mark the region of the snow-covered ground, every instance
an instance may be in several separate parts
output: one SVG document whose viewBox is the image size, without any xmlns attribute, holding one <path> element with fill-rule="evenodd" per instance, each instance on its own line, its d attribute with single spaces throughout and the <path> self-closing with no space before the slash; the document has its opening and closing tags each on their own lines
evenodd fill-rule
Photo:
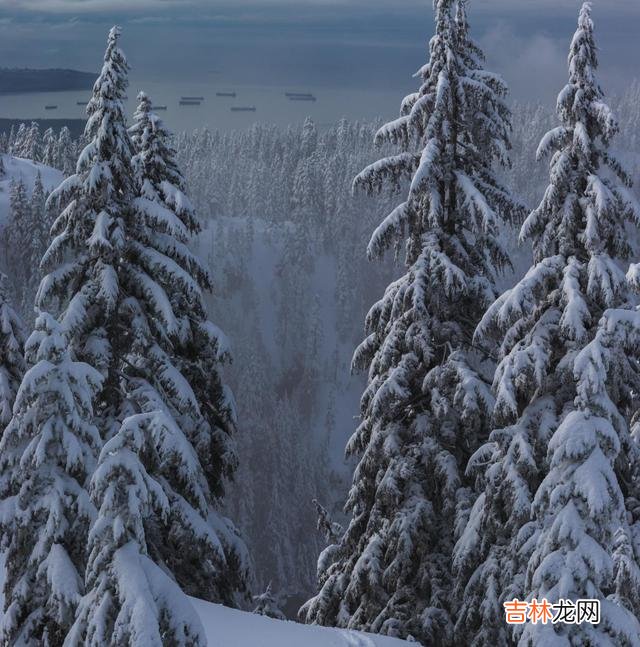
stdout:
<svg viewBox="0 0 640 647">
<path fill-rule="evenodd" d="M 396 639 L 357 632 L 304 625 L 298 623 L 278 620 L 213 604 L 196 599 L 191 599 L 203 623 L 206 633 L 209 647 L 396 647 L 409 646 L 408 642 Z"/>
<path fill-rule="evenodd" d="M 401 640 L 357 632 L 305 625 L 293 622 L 276 620 L 262 616 L 229 608 L 194 598 L 189 598 L 201 620 L 207 637 L 208 647 L 402 647 L 411 644 Z M 0 553 L 0 620 L 4 603 L 3 595 L 5 574 L 4 554 Z"/>
<path fill-rule="evenodd" d="M 9 190 L 11 181 L 22 179 L 26 186 L 29 194 L 32 192 L 34 183 L 38 173 L 40 172 L 45 190 L 50 191 L 57 187 L 63 179 L 63 174 L 59 171 L 42 164 L 4 154 L 0 154 L 5 168 L 5 175 L 0 178 L 0 229 L 6 221 L 9 211 L 9 203 L 10 195 Z"/>
</svg>

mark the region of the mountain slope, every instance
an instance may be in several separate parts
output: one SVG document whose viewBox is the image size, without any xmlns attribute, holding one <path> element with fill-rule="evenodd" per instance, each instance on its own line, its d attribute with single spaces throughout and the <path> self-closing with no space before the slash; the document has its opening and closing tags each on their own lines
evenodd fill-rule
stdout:
<svg viewBox="0 0 640 647">
<path fill-rule="evenodd" d="M 304 625 L 294 622 L 277 620 L 254 614 L 228 608 L 192 598 L 192 602 L 201 619 L 206 632 L 209 647 L 398 647 L 407 646 L 411 644 L 397 639 L 351 631 Z"/>
</svg>

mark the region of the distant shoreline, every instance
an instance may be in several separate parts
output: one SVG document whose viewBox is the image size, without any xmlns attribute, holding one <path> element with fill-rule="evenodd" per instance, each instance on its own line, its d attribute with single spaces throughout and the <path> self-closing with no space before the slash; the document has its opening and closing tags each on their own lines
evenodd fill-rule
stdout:
<svg viewBox="0 0 640 647">
<path fill-rule="evenodd" d="M 83 91 L 92 90 L 97 74 L 75 70 L 54 68 L 50 69 L 10 68 L 0 68 L 0 95 L 72 91 Z"/>
</svg>

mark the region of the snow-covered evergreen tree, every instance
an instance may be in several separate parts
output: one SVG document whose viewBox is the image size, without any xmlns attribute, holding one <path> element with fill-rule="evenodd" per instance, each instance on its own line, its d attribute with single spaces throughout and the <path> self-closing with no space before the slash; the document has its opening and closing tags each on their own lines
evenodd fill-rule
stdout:
<svg viewBox="0 0 640 647">
<path fill-rule="evenodd" d="M 39 125 L 37 122 L 32 122 L 29 128 L 24 131 L 22 139 L 18 145 L 19 147 L 15 154 L 19 157 L 31 160 L 35 162 L 41 161 L 42 155 L 42 140 Z"/>
<path fill-rule="evenodd" d="M 170 136 L 157 116 L 152 113 L 150 100 L 142 93 L 131 134 L 137 153 L 133 161 L 137 191 L 133 206 L 135 217 L 130 234 L 128 261 L 124 268 L 129 293 L 137 302 L 128 303 L 132 341 L 123 371 L 133 378 L 144 378 L 149 389 L 180 426 L 190 444 L 184 448 L 199 457 L 196 478 L 205 478 L 204 499 L 195 499 L 188 494 L 189 483 L 172 482 L 169 476 L 162 477 L 175 492 L 169 493 L 171 513 L 166 537 L 156 546 L 173 574 L 186 591 L 203 598 L 233 605 L 246 588 L 247 566 L 244 546 L 231 522 L 220 515 L 217 507 L 224 496 L 225 481 L 233 475 L 237 465 L 234 435 L 236 421 L 232 394 L 221 381 L 220 367 L 229 357 L 226 337 L 207 319 L 203 293 L 211 287 L 209 275 L 187 245 L 201 227 L 186 193 L 185 183 L 176 162 Z"/>
<path fill-rule="evenodd" d="M 105 379 L 96 403 L 95 419 L 106 446 L 91 484 L 91 497 L 100 513 L 91 530 L 85 592 L 69 644 L 100 644 L 114 627 L 115 645 L 148 631 L 156 637 L 170 634 L 177 645 L 203 644 L 199 624 L 182 612 L 190 604 L 182 597 L 182 611 L 172 609 L 183 595 L 171 576 L 187 591 L 208 599 L 233 605 L 246 589 L 248 559 L 235 527 L 218 512 L 226 478 L 231 476 L 237 462 L 231 437 L 235 426 L 232 397 L 220 380 L 219 365 L 227 356 L 226 342 L 218 329 L 207 320 L 203 297 L 210 279 L 185 243 L 199 228 L 166 132 L 143 100 L 132 133 L 137 153 L 125 125 L 122 101 L 127 85 L 127 61 L 118 46 L 119 27 L 110 31 L 102 70 L 89 103 L 84 147 L 75 172 L 51 196 L 50 203 L 63 207 L 52 229 L 54 239 L 42 262 L 49 272 L 40 285 L 38 301 L 41 308 L 49 308 L 68 332 L 71 353 L 100 371 Z M 124 588 L 122 566 L 127 564 L 140 574 L 139 584 L 149 593 L 137 612 L 131 609 L 137 595 Z M 119 529 L 109 522 L 124 521 Z"/>
<path fill-rule="evenodd" d="M 26 368 L 24 357 L 24 334 L 22 322 L 10 303 L 7 286 L 8 281 L 6 275 L 0 273 L 0 437 L 11 419 L 13 407 L 18 389 Z"/>
<path fill-rule="evenodd" d="M 69 644 L 121 644 L 150 636 L 151 644 L 204 645 L 204 638 L 198 619 L 175 580 L 188 592 L 210 600 L 233 605 L 246 588 L 247 564 L 244 548 L 232 524 L 217 512 L 225 476 L 230 476 L 236 463 L 231 437 L 235 422 L 228 398 L 219 377 L 218 364 L 225 359 L 226 345 L 220 332 L 206 318 L 202 291 L 210 286 L 208 275 L 186 245 L 199 226 L 184 189 L 184 182 L 176 164 L 168 133 L 152 112 L 150 100 L 142 93 L 131 134 L 137 152 L 132 161 L 135 195 L 127 216 L 121 264 L 117 268 L 119 283 L 126 295 L 117 312 L 127 334 L 118 363 L 126 416 L 102 452 L 90 492 L 100 514 L 91 531 L 87 588 Z M 131 573 L 135 573 L 136 586 L 131 586 Z"/>
<path fill-rule="evenodd" d="M 44 187 L 41 173 L 38 172 L 35 179 L 33 189 L 29 203 L 31 215 L 31 219 L 32 253 L 30 263 L 33 269 L 37 269 L 42 256 L 48 245 L 49 232 L 51 225 L 48 221 L 47 208 L 46 206 L 48 194 Z"/>
<path fill-rule="evenodd" d="M 22 294 L 21 307 L 23 312 L 28 313 L 33 311 L 33 304 L 41 277 L 40 264 L 42 258 L 49 245 L 51 224 L 50 211 L 47 207 L 48 192 L 45 190 L 40 172 L 38 172 L 34 183 L 34 187 L 29 202 L 29 209 L 28 234 L 23 246 L 20 251 L 20 255 L 25 268 L 23 284 L 19 287 Z M 29 318 L 30 324 L 33 319 Z"/>
<path fill-rule="evenodd" d="M 302 128 L 301 149 L 302 158 L 307 158 L 311 156 L 317 148 L 318 136 L 315 124 L 310 117 L 306 117 Z"/>
<path fill-rule="evenodd" d="M 139 645 L 151 647 L 205 647 L 206 641 L 200 621 L 188 600 L 173 579 L 156 562 L 155 548 L 149 540 L 160 522 L 170 520 L 176 506 L 172 498 L 181 496 L 152 474 L 165 476 L 189 487 L 186 496 L 206 505 L 206 481 L 198 476 L 198 460 L 186 437 L 168 414 L 163 411 L 161 401 L 145 400 L 150 394 L 146 384 L 141 380 L 139 402 L 144 403 L 145 410 L 126 418 L 117 434 L 104 446 L 91 483 L 91 497 L 98 507 L 98 513 L 89 536 L 89 554 L 86 578 L 87 592 L 80 603 L 75 622 L 65 642 L 65 647 Z M 195 524 L 199 535 L 203 535 L 202 523 L 199 519 Z"/>
<path fill-rule="evenodd" d="M 13 154 L 13 148 L 15 144 L 16 135 L 15 126 L 13 125 L 12 124 L 7 141 L 7 145 L 6 152 L 10 154 Z"/>
<path fill-rule="evenodd" d="M 456 564 L 463 589 L 463 600 L 455 634 L 460 644 L 495 645 L 517 640 L 519 645 L 640 645 L 637 594 L 640 554 L 637 539 L 637 449 L 629 434 L 629 422 L 638 405 L 637 333 L 639 321 L 630 292 L 640 274 L 634 266 L 627 277 L 619 266 L 631 253 L 626 224 L 640 225 L 640 209 L 628 189 L 630 181 L 608 149 L 618 128 L 595 77 L 597 58 L 590 4 L 583 5 L 569 55 L 569 82 L 559 95 L 557 108 L 560 125 L 547 133 L 539 145 L 538 158 L 551 154 L 550 183 L 540 204 L 522 226 L 520 240 L 532 242 L 535 263 L 523 278 L 489 308 L 475 335 L 480 344 L 498 343 L 500 361 L 494 378 L 496 429 L 470 462 L 470 469 L 477 473 L 481 490 L 456 548 Z M 513 597 L 550 600 L 600 599 L 600 624 L 528 623 L 510 635 L 503 621 L 502 602 Z"/>
<path fill-rule="evenodd" d="M 320 504 L 315 498 L 312 502 L 315 506 L 317 514 L 317 528 L 322 534 L 328 544 L 336 544 L 344 531 L 343 527 L 338 523 L 333 521 L 325 507 Z"/>
<path fill-rule="evenodd" d="M 266 590 L 261 594 L 253 597 L 253 601 L 257 603 L 253 613 L 280 620 L 285 620 L 286 618 L 280 608 L 276 597 L 273 593 L 271 583 L 269 583 Z"/>
<path fill-rule="evenodd" d="M 58 160 L 57 157 L 58 142 L 55 136 L 52 128 L 48 128 L 44 133 L 42 139 L 42 147 L 41 162 L 50 167 L 56 168 Z"/>
<path fill-rule="evenodd" d="M 60 131 L 57 142 L 56 149 L 56 162 L 55 167 L 62 171 L 65 177 L 72 175 L 75 171 L 76 161 L 76 152 L 75 143 L 72 139 L 68 127 L 64 126 Z"/>
<path fill-rule="evenodd" d="M 377 141 L 398 146 L 399 153 L 368 166 L 354 182 L 372 193 L 386 185 L 408 188 L 408 197 L 378 226 L 368 247 L 369 257 L 379 257 L 390 247 L 405 244 L 407 272 L 389 286 L 383 298 L 369 312 L 366 325 L 368 336 L 355 353 L 353 367 L 368 370 L 368 385 L 361 401 L 361 423 L 347 446 L 347 455 L 359 457 L 346 507 L 352 519 L 320 576 L 320 593 L 301 609 L 306 622 L 350 627 L 420 640 L 425 644 L 447 645 L 452 639 L 451 565 L 456 507 L 467 457 L 486 436 L 485 422 L 492 400 L 479 357 L 470 344 L 473 330 L 494 295 L 493 282 L 496 272 L 509 263 L 497 237 L 501 220 L 518 218 L 523 210 L 493 173 L 493 163 L 506 163 L 510 114 L 504 102 L 506 87 L 498 77 L 482 69 L 482 54 L 469 38 L 463 1 L 435 0 L 436 33 L 430 43 L 430 61 L 418 72 L 423 85 L 403 101 L 400 117 L 379 129 Z"/>
<path fill-rule="evenodd" d="M 50 224 L 49 212 L 46 208 L 46 194 L 40 173 L 38 171 L 31 196 L 28 195 L 27 188 L 22 179 L 13 179 L 10 184 L 9 207 L 9 218 L 2 232 L 2 243 L 4 254 L 2 265 L 9 278 L 8 284 L 13 301 L 29 325 L 33 324 L 33 304 L 40 277 L 39 266 L 42 256 L 48 245 Z"/>
<path fill-rule="evenodd" d="M 15 131 L 13 127 L 12 128 L 9 141 L 9 154 L 20 157 L 23 149 L 24 144 L 28 134 L 28 130 L 26 125 L 23 121 Z"/>
<path fill-rule="evenodd" d="M 9 192 L 9 218 L 2 232 L 3 240 L 3 245 L 5 249 L 6 269 L 11 272 L 10 276 L 13 296 L 20 304 L 22 287 L 28 283 L 32 268 L 29 262 L 24 261 L 24 250 L 30 250 L 32 237 L 32 216 L 27 188 L 22 178 L 16 179 L 11 180 Z"/>
<path fill-rule="evenodd" d="M 65 329 L 50 315 L 42 313 L 27 344 L 26 355 L 32 367 L 26 372 L 16 399 L 13 417 L 0 442 L 0 482 L 1 514 L 0 533 L 6 557 L 5 606 L 0 631 L 0 643 L 7 645 L 60 645 L 73 621 L 76 607 L 82 593 L 87 532 L 96 512 L 84 487 L 93 467 L 100 444 L 99 432 L 92 423 L 92 402 L 103 376 L 86 364 L 71 359 Z"/>
<path fill-rule="evenodd" d="M 50 196 L 48 204 L 61 210 L 51 229 L 53 239 L 41 263 L 46 273 L 36 297 L 40 309 L 51 312 L 69 332 L 69 342 L 75 358 L 86 362 L 103 373 L 105 380 L 96 413 L 101 419 L 99 426 L 103 439 L 111 436 L 122 415 L 123 397 L 120 387 L 120 367 L 118 363 L 128 336 L 119 315 L 122 298 L 120 265 L 126 239 L 133 185 L 131 162 L 133 152 L 126 126 L 122 101 L 126 91 L 128 64 L 117 43 L 121 30 L 115 27 L 110 31 L 102 70 L 94 86 L 92 97 L 87 107 L 88 119 L 85 130 L 85 138 L 88 143 L 80 155 L 76 172 L 65 180 Z"/>
</svg>

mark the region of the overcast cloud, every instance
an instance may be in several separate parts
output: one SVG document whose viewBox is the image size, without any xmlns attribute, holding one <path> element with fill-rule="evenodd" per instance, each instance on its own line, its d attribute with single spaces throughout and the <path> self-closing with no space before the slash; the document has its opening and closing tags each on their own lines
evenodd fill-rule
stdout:
<svg viewBox="0 0 640 647">
<path fill-rule="evenodd" d="M 124 27 L 123 44 L 137 78 L 201 78 L 214 74 L 222 83 L 323 86 L 408 90 L 415 86 L 410 74 L 425 61 L 427 42 L 432 32 L 431 0 L 152 0 L 0 0 L 0 66 L 63 67 L 98 70 L 107 28 L 116 22 Z M 473 34 L 487 52 L 490 67 L 508 79 L 516 98 L 551 100 L 566 77 L 566 54 L 580 2 L 575 0 L 469 0 Z M 635 76 L 640 53 L 640 2 L 636 0 L 596 0 L 593 4 L 601 56 L 601 79 L 606 88 L 617 93 Z"/>
</svg>

